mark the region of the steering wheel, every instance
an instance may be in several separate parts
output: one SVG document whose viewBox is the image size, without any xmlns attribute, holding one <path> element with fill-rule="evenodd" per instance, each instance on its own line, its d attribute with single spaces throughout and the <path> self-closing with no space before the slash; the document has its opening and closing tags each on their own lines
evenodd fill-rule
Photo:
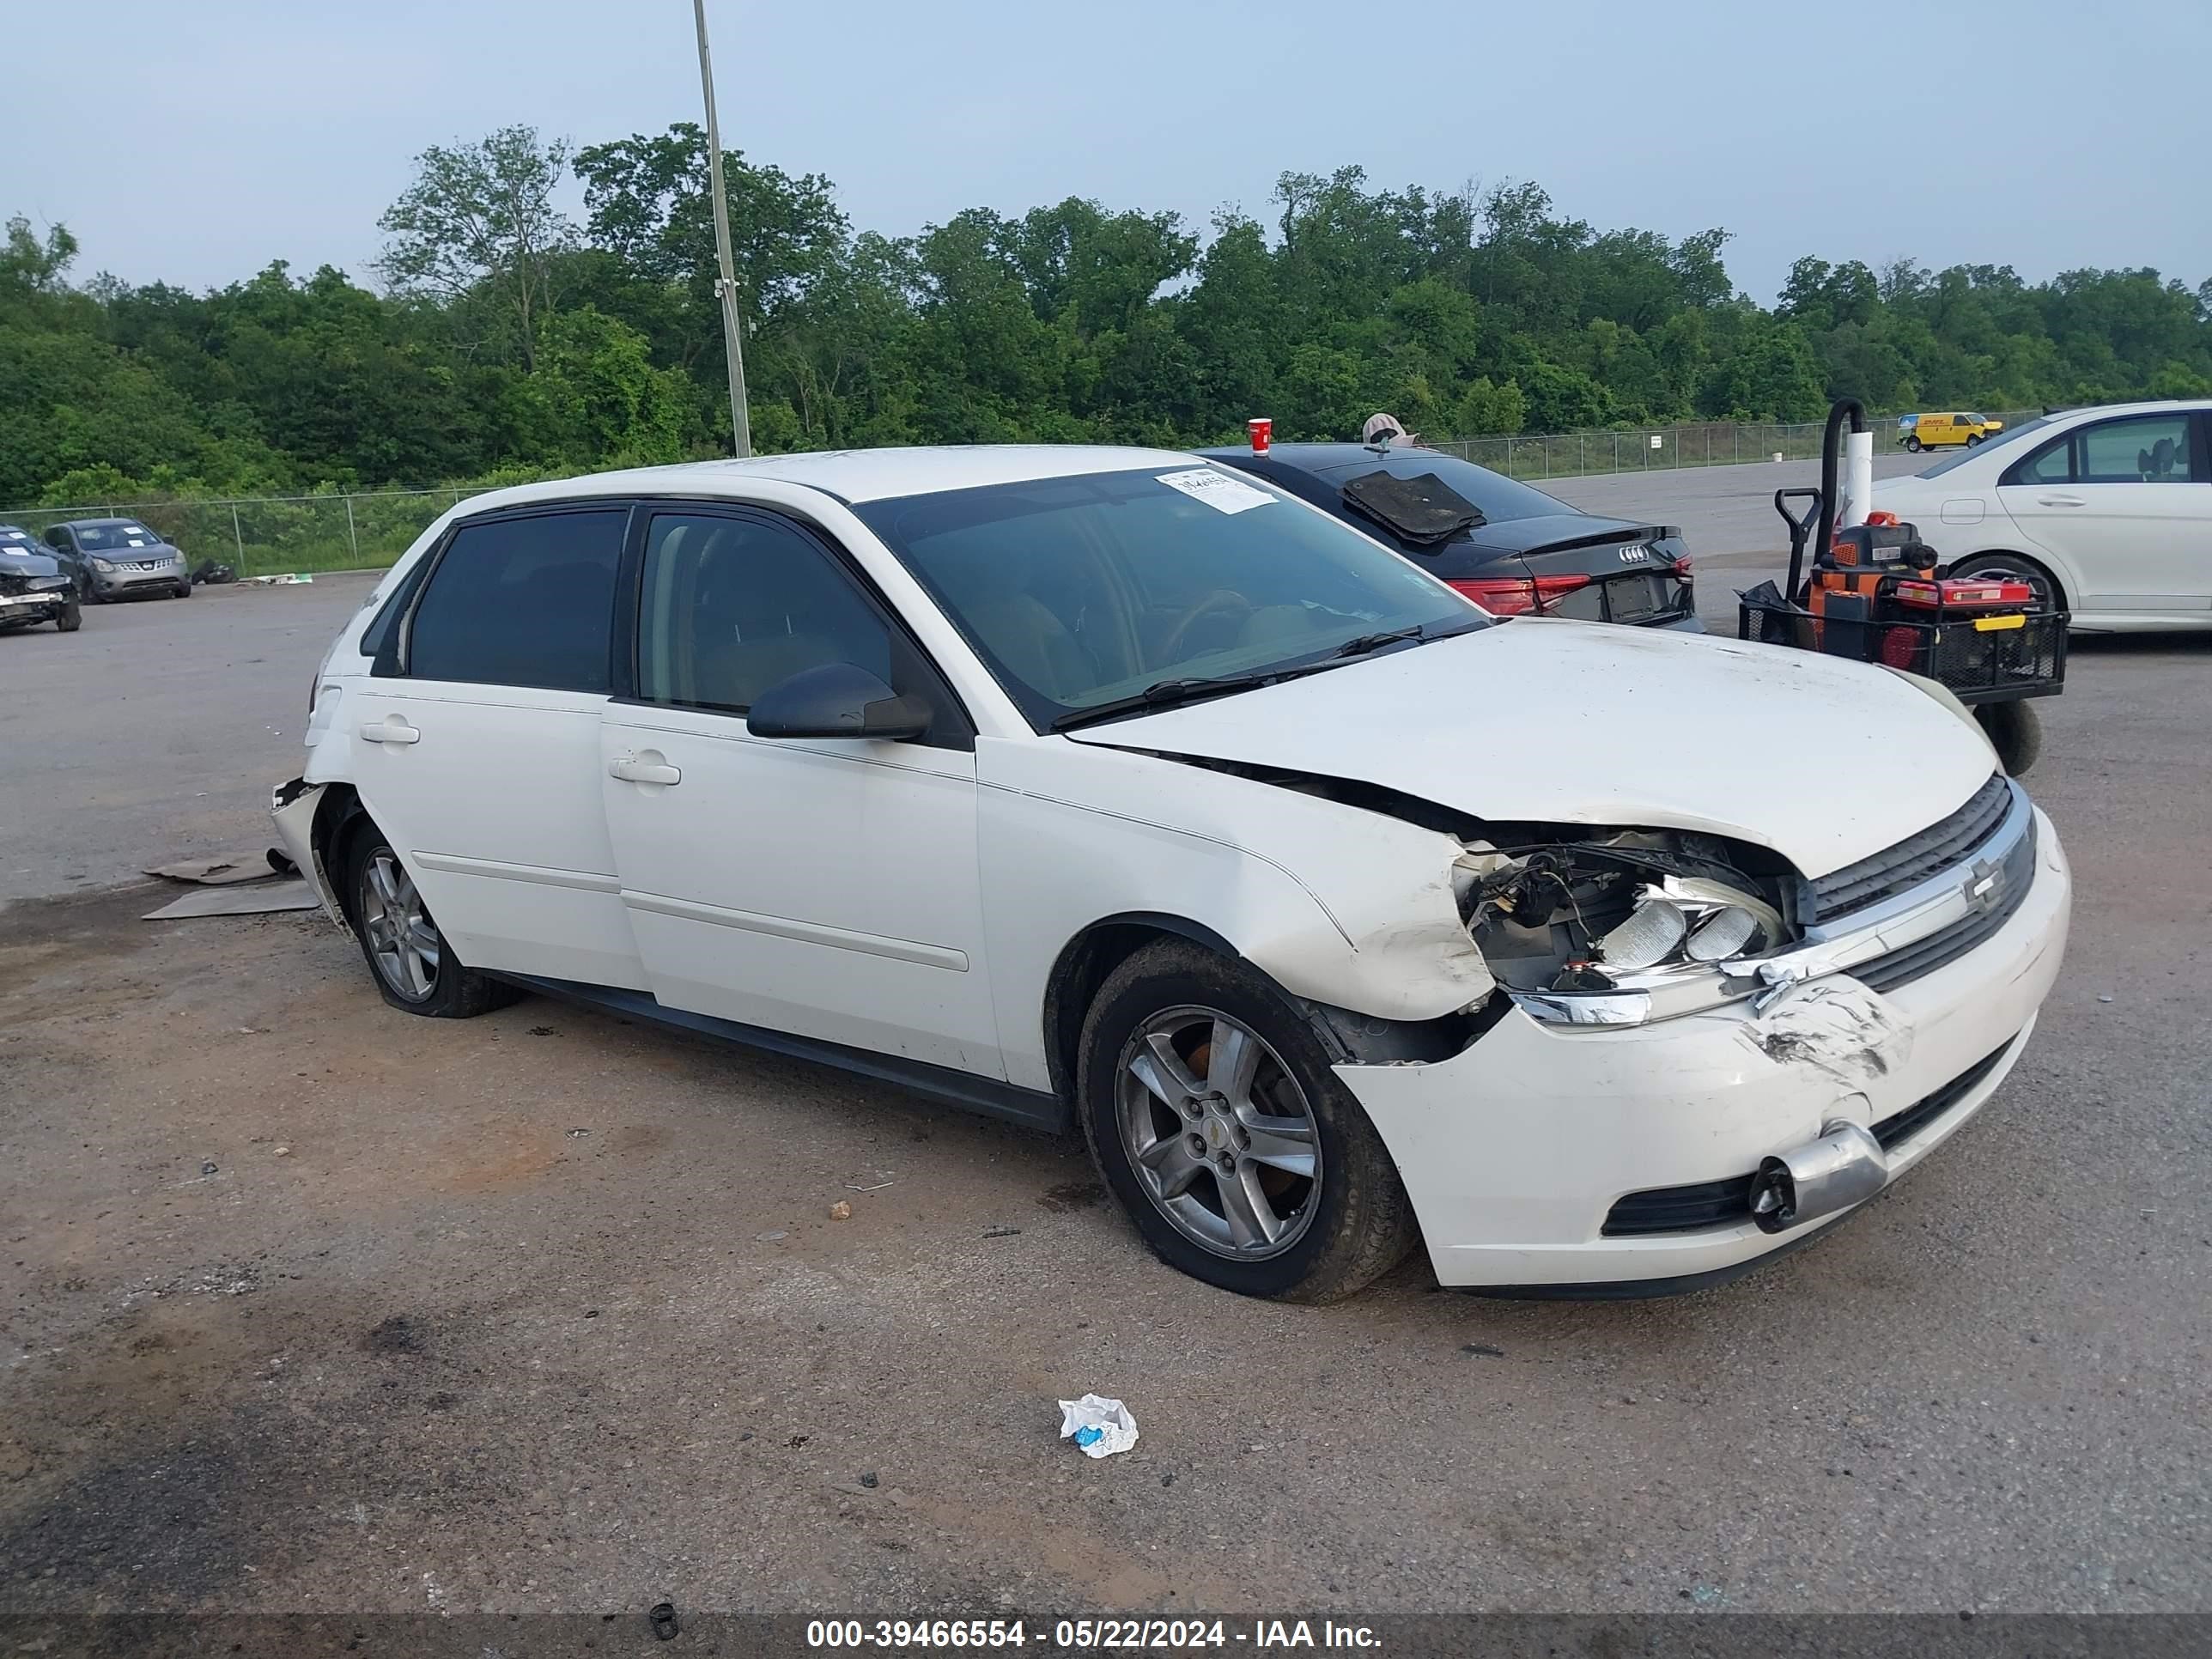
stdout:
<svg viewBox="0 0 2212 1659">
<path fill-rule="evenodd" d="M 1237 613 L 1248 617 L 1255 611 L 1252 604 L 1244 596 L 1233 591 L 1216 589 L 1201 598 L 1177 621 L 1163 647 L 1163 659 L 1171 663 L 1181 659 L 1188 638 L 1199 624 L 1218 615 Z"/>
</svg>

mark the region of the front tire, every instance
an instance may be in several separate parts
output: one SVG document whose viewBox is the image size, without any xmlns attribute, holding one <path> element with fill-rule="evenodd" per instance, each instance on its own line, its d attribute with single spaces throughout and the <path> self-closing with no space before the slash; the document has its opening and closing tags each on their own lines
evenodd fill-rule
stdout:
<svg viewBox="0 0 2212 1659">
<path fill-rule="evenodd" d="M 521 992 L 466 968 L 444 939 L 405 866 L 381 833 L 370 829 L 354 837 L 346 889 L 352 922 L 368 967 L 386 1002 L 404 1012 L 430 1018 L 471 1018 L 519 1000 Z"/>
<path fill-rule="evenodd" d="M 1243 1294 L 1316 1304 L 1348 1295 L 1398 1264 L 1418 1241 L 1418 1225 L 1394 1164 L 1359 1103 L 1337 1077 L 1309 1018 L 1254 969 L 1184 940 L 1162 940 L 1137 952 L 1106 979 L 1085 1021 L 1077 1076 L 1077 1103 L 1094 1160 L 1147 1243 L 1165 1262 L 1207 1283 Z"/>
<path fill-rule="evenodd" d="M 75 633 L 82 627 L 82 614 L 80 602 L 73 599 L 67 602 L 56 619 L 57 629 L 62 633 Z"/>
<path fill-rule="evenodd" d="M 1917 454 L 1922 452 L 1923 444 L 1917 435 L 1908 435 L 1904 441 L 1907 452 Z"/>
</svg>

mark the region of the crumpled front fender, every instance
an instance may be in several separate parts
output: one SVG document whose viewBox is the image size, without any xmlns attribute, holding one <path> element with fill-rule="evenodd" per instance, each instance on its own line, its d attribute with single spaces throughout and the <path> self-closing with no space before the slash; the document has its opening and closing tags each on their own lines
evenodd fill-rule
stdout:
<svg viewBox="0 0 2212 1659">
<path fill-rule="evenodd" d="M 309 783 L 303 778 L 294 778 L 272 791 L 271 815 L 280 842 L 301 873 L 314 885 L 327 915 L 343 930 L 351 932 L 333 881 L 325 867 L 313 831 L 327 786 Z"/>
</svg>

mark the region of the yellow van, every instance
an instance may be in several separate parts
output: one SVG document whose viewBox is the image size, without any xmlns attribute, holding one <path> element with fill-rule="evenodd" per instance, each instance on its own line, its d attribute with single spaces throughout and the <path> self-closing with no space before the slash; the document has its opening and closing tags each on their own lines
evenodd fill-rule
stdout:
<svg viewBox="0 0 2212 1659">
<path fill-rule="evenodd" d="M 1917 453 L 1928 448 L 1976 445 L 2002 429 L 2002 422 L 1976 412 L 1954 412 L 1910 415 L 1899 417 L 1899 441 L 1908 452 Z"/>
</svg>

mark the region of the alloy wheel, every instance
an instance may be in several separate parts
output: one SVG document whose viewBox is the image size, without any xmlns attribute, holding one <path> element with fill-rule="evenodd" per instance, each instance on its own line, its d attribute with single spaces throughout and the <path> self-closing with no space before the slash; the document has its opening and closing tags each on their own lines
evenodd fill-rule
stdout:
<svg viewBox="0 0 2212 1659">
<path fill-rule="evenodd" d="M 1146 1196 L 1177 1231 L 1207 1251 L 1233 1260 L 1267 1260 L 1292 1248 L 1305 1233 L 1317 1211 L 1323 1175 L 1318 1125 L 1304 1091 L 1274 1049 L 1248 1025 L 1216 1010 L 1188 1005 L 1163 1011 L 1145 1020 L 1124 1047 L 1115 1077 L 1117 1119 L 1125 1152 Z"/>
<path fill-rule="evenodd" d="M 424 1001 L 434 992 L 442 955 L 442 941 L 410 876 L 388 848 L 378 848 L 365 865 L 361 897 L 363 930 L 372 957 L 386 984 L 398 994 L 411 1001 Z"/>
</svg>

